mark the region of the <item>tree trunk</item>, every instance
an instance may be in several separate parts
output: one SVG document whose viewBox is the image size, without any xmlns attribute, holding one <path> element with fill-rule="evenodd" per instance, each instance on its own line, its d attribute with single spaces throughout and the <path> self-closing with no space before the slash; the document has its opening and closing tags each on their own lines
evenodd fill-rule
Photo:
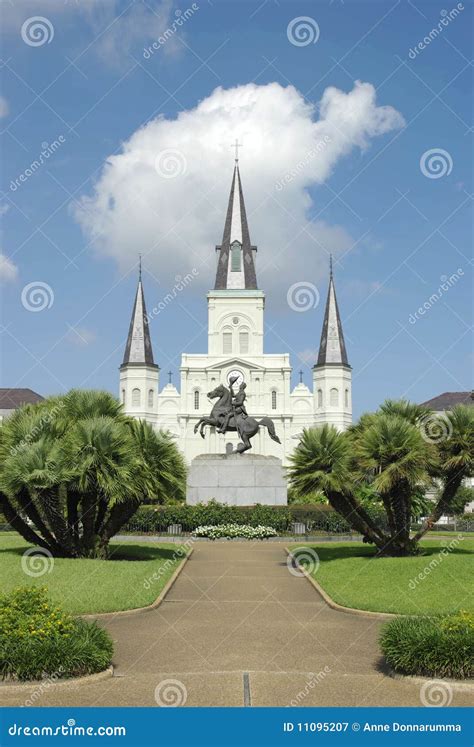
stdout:
<svg viewBox="0 0 474 747">
<path fill-rule="evenodd" d="M 95 532 L 96 510 L 97 501 L 94 495 L 90 492 L 82 495 L 81 505 L 82 509 L 81 515 L 82 529 L 82 537 L 80 540 L 80 555 L 84 557 L 95 557 L 96 537 Z"/>
<path fill-rule="evenodd" d="M 417 542 L 423 537 L 440 518 L 444 513 L 449 511 L 453 500 L 461 485 L 466 475 L 463 470 L 448 475 L 443 489 L 440 498 L 431 513 L 426 519 L 419 530 L 414 537 Z"/>
<path fill-rule="evenodd" d="M 362 534 L 366 540 L 374 544 L 378 547 L 382 546 L 386 538 L 385 534 L 380 530 L 362 506 L 358 505 L 355 500 L 352 500 L 341 493 L 334 492 L 327 495 L 329 502 L 337 512 L 341 514 L 346 519 L 350 526 Z"/>
<path fill-rule="evenodd" d="M 8 523 L 29 543 L 42 547 L 52 554 L 54 554 L 53 549 L 48 543 L 47 541 L 40 536 L 23 520 L 10 502 L 7 496 L 2 492 L 0 492 L 0 506 Z"/>
<path fill-rule="evenodd" d="M 42 502 L 47 519 L 53 533 L 65 556 L 73 557 L 75 554 L 75 547 L 65 518 L 61 506 L 61 497 L 59 493 L 59 487 L 46 490 L 39 491 L 39 498 Z"/>
<path fill-rule="evenodd" d="M 34 502 L 34 500 L 25 487 L 17 493 L 16 499 L 20 508 L 34 524 L 36 528 L 43 536 L 48 546 L 52 551 L 54 555 L 61 556 L 63 553 L 63 549 L 46 524 L 39 512 Z"/>
<path fill-rule="evenodd" d="M 110 540 L 133 515 L 140 505 L 136 502 L 127 501 L 122 503 L 115 504 L 110 511 L 109 517 L 102 530 L 99 542 L 103 558 L 108 555 L 108 547 Z"/>
</svg>

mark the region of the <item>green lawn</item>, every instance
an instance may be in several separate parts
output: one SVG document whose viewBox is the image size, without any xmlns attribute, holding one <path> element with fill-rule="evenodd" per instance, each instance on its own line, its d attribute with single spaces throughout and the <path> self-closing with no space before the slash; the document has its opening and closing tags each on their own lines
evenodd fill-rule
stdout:
<svg viewBox="0 0 474 747">
<path fill-rule="evenodd" d="M 15 587 L 29 585 L 46 586 L 53 601 L 61 605 L 65 610 L 75 614 L 106 612 L 136 608 L 151 604 L 157 597 L 183 558 L 177 555 L 179 545 L 168 543 L 159 544 L 128 541 L 111 545 L 113 553 L 111 560 L 65 559 L 54 559 L 51 572 L 33 578 L 24 572 L 21 564 L 23 553 L 31 546 L 14 532 L 0 532 L 0 592 L 6 592 Z"/>
<path fill-rule="evenodd" d="M 407 614 L 443 613 L 464 610 L 474 611 L 474 596 L 471 591 L 474 574 L 474 539 L 464 538 L 449 551 L 448 546 L 457 535 L 450 539 L 446 538 L 436 540 L 430 539 L 422 543 L 423 554 L 415 557 L 403 558 L 375 558 L 373 547 L 359 543 L 331 543 L 304 545 L 292 545 L 293 550 L 298 547 L 313 548 L 319 556 L 320 565 L 312 574 L 315 579 L 331 597 L 335 601 L 344 606 L 368 610 Z M 447 554 L 441 553 L 444 547 Z"/>
</svg>

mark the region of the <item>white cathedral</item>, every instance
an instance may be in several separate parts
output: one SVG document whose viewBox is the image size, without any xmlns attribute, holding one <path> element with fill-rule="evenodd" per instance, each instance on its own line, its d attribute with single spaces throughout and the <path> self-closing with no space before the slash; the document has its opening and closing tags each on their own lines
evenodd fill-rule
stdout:
<svg viewBox="0 0 474 747">
<path fill-rule="evenodd" d="M 336 297 L 332 267 L 330 271 L 329 285 L 318 357 L 313 369 L 313 391 L 301 382 L 291 391 L 291 369 L 289 353 L 269 354 L 264 352 L 264 322 L 265 292 L 258 288 L 256 274 L 256 246 L 251 243 L 238 164 L 236 159 L 222 241 L 216 248 L 217 266 L 214 289 L 208 292 L 208 349 L 206 353 L 182 354 L 180 392 L 170 382 L 160 390 L 160 368 L 154 361 L 142 281 L 140 273 L 123 362 L 120 368 L 120 397 L 127 414 L 148 421 L 156 428 L 169 431 L 176 440 L 188 463 L 196 456 L 207 453 L 225 453 L 227 443 L 231 442 L 235 448 L 239 440 L 237 433 L 218 434 L 215 428 L 207 428 L 205 440 L 193 430 L 200 418 L 209 414 L 213 404 L 206 395 L 221 383 L 228 385 L 230 376 L 237 376 L 235 391 L 243 380 L 247 383 L 247 412 L 257 418 L 268 416 L 274 421 L 281 445 L 272 440 L 263 427 L 252 441 L 253 453 L 278 457 L 286 465 L 304 427 L 330 423 L 343 431 L 352 423 L 351 367 L 348 360 Z"/>
</svg>

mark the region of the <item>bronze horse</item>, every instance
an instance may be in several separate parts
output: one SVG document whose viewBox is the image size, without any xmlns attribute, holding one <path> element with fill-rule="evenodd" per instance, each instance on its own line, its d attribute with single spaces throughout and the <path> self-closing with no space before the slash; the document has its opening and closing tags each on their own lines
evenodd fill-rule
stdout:
<svg viewBox="0 0 474 747">
<path fill-rule="evenodd" d="M 273 421 L 268 417 L 264 417 L 259 420 L 249 416 L 245 417 L 237 416 L 237 423 L 234 415 L 230 419 L 226 430 L 233 431 L 237 431 L 243 442 L 237 446 L 236 452 L 241 453 L 251 448 L 250 440 L 258 431 L 260 425 L 267 427 L 271 439 L 281 444 L 281 442 L 275 431 L 275 427 Z M 200 419 L 193 429 L 195 433 L 199 430 L 201 437 L 205 439 L 204 429 L 207 425 L 216 427 L 220 427 L 226 414 L 232 409 L 232 390 L 221 384 L 206 395 L 211 399 L 219 398 L 213 407 L 209 416 Z"/>
</svg>

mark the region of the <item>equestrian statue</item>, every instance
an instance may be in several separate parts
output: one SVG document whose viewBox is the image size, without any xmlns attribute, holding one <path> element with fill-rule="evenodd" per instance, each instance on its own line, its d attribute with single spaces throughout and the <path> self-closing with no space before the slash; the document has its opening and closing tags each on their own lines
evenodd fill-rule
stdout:
<svg viewBox="0 0 474 747">
<path fill-rule="evenodd" d="M 229 431 L 237 431 L 241 440 L 236 449 L 236 453 L 243 453 L 252 447 L 250 440 L 258 431 L 260 425 L 266 427 L 272 440 L 281 443 L 280 438 L 276 435 L 274 423 L 270 417 L 264 417 L 258 420 L 248 415 L 245 404 L 246 395 L 245 390 L 247 384 L 241 383 L 238 392 L 234 395 L 233 386 L 239 377 L 233 376 L 229 380 L 229 388 L 221 384 L 207 394 L 209 399 L 219 399 L 214 405 L 209 416 L 200 419 L 193 429 L 195 433 L 199 430 L 201 437 L 205 439 L 204 426 L 215 426 L 218 433 L 225 433 Z"/>
</svg>

